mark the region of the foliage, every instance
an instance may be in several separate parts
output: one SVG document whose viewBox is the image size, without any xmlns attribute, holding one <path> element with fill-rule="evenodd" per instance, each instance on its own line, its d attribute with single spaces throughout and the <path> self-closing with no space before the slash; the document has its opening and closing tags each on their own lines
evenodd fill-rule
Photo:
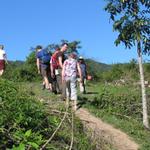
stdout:
<svg viewBox="0 0 150 150">
<path fill-rule="evenodd" d="M 114 0 L 107 0 L 108 2 L 107 6 L 105 7 L 105 11 L 107 11 L 110 15 L 110 17 L 113 22 L 113 27 L 114 31 L 118 31 L 120 33 L 119 34 L 115 42 L 116 45 L 120 44 L 122 42 L 127 48 L 131 48 L 132 46 L 136 44 L 136 42 L 140 42 L 141 40 L 142 48 L 142 49 L 144 53 L 149 53 L 150 41 L 150 20 L 149 16 L 150 10 L 149 11 L 150 5 L 149 0 L 121 0 L 123 1 L 118 0 L 112 1 Z"/>
<path fill-rule="evenodd" d="M 12 81 L 16 81 L 20 82 L 25 81 L 35 81 L 40 79 L 40 77 L 37 72 L 36 66 L 35 53 L 33 52 L 31 52 L 27 58 L 26 62 L 17 61 L 11 62 L 13 61 L 9 62 L 9 63 L 6 67 L 6 71 L 4 72 L 4 76 L 2 76 L 6 79 L 8 79 Z"/>
<path fill-rule="evenodd" d="M 141 100 L 140 87 L 134 85 L 130 85 L 126 86 L 125 85 L 121 86 L 117 86 L 104 84 L 95 83 L 90 85 L 87 89 L 88 94 L 86 95 L 81 95 L 80 100 L 84 106 L 85 107 L 89 109 L 92 113 L 106 122 L 110 123 L 111 124 L 115 127 L 120 129 L 125 132 L 132 137 L 138 144 L 139 142 L 140 150 L 146 150 L 150 149 L 150 144 L 149 140 L 150 136 L 149 131 L 145 130 L 145 129 L 141 122 L 142 118 L 142 110 L 141 106 L 142 104 Z M 150 94 L 150 89 L 147 89 L 148 98 Z M 150 102 L 149 104 L 149 109 L 150 107 Z M 150 114 L 150 108 L 149 110 L 148 108 L 149 112 Z"/>
<path fill-rule="evenodd" d="M 118 80 L 122 80 L 120 79 L 124 80 L 125 83 L 130 83 L 137 82 L 139 79 L 139 77 L 137 73 L 138 71 L 138 66 L 136 60 L 132 59 L 129 63 L 125 63 L 121 64 L 121 63 L 111 65 L 111 69 L 102 73 L 102 78 L 101 76 L 102 81 L 110 82 L 114 82 Z"/>
<path fill-rule="evenodd" d="M 129 91 L 126 93 L 122 93 L 120 92 L 114 93 L 109 90 L 108 87 L 104 87 L 99 95 L 95 97 L 93 101 L 90 103 L 99 109 L 104 109 L 110 113 L 114 113 L 119 114 L 136 118 L 137 120 L 141 120 L 141 106 L 140 97 L 139 93 L 133 93 L 133 91 Z"/>
<path fill-rule="evenodd" d="M 87 66 L 87 70 L 88 74 L 92 75 L 93 79 L 96 81 L 101 80 L 101 75 L 102 73 L 111 69 L 111 65 L 107 65 L 102 63 L 97 62 L 91 59 L 85 59 L 85 62 Z"/>
<path fill-rule="evenodd" d="M 51 112 L 51 108 L 46 108 L 49 106 L 44 105 L 35 99 L 35 93 L 31 89 L 27 89 L 23 90 L 23 86 L 25 89 L 25 86 L 16 85 L 16 82 L 11 82 L 7 80 L 1 79 L 0 80 L 0 117 L 0 149 L 11 149 L 16 150 L 35 149 L 39 149 L 52 134 L 60 122 L 61 118 L 62 118 L 63 114 L 55 114 Z M 53 140 L 53 142 L 48 144 L 46 148 L 49 149 L 51 148 L 56 149 L 64 149 L 69 146 L 70 140 L 70 133 L 67 132 L 70 130 L 70 122 L 66 120 L 62 129 L 58 132 Z M 76 130 L 75 137 L 76 141 L 73 149 L 78 149 L 80 146 L 82 150 L 84 147 L 88 150 L 92 149 L 92 146 L 89 147 L 88 140 L 84 134 L 84 133 L 79 131 L 83 128 L 79 122 L 78 120 L 75 130 Z M 80 143 L 79 136 L 81 140 Z"/>
<path fill-rule="evenodd" d="M 39 130 L 43 131 L 42 130 L 41 126 L 37 127 L 37 125 L 42 125 L 46 127 L 48 127 L 48 125 L 45 119 L 47 117 L 42 106 L 37 102 L 29 95 L 25 92 L 21 91 L 19 88 L 19 86 L 15 86 L 13 82 L 9 82 L 6 80 L 0 80 L 0 86 L 1 94 L 0 92 L 1 102 L 0 106 L 1 112 L 1 117 L 0 122 L 1 130 L 0 132 L 1 136 L 0 145 L 1 149 L 9 148 L 13 148 L 11 147 L 14 146 L 14 150 L 16 146 L 23 147 L 23 145 L 31 145 L 35 148 L 37 149 L 41 143 L 42 141 L 42 134 L 40 134 Z"/>
</svg>

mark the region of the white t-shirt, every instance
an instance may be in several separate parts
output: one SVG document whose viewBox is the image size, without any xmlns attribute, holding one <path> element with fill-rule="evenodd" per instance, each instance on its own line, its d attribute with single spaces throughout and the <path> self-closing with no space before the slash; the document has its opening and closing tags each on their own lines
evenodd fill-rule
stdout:
<svg viewBox="0 0 150 150">
<path fill-rule="evenodd" d="M 0 60 L 5 60 L 6 56 L 6 55 L 5 51 L 0 49 Z"/>
</svg>

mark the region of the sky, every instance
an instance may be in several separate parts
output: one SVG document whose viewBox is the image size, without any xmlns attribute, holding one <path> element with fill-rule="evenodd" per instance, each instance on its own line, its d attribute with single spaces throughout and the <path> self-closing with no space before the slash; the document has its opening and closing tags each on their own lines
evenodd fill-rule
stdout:
<svg viewBox="0 0 150 150">
<path fill-rule="evenodd" d="M 113 44 L 118 34 L 112 31 L 112 24 L 109 20 L 109 15 L 103 10 L 106 4 L 105 0 L 0 0 L 1 10 L 0 16 L 1 20 L 0 27 L 0 44 L 3 44 L 9 60 L 25 60 L 31 51 L 30 52 L 30 48 L 40 44 L 45 47 L 49 44 L 56 43 L 60 43 L 61 39 L 65 39 L 70 42 L 76 40 L 81 41 L 82 48 L 78 50 L 81 55 L 86 58 L 91 58 L 95 60 L 100 62 L 109 64 L 129 62 L 132 58 L 137 59 L 136 47 L 134 47 L 130 50 L 121 45 L 117 47 Z"/>
</svg>

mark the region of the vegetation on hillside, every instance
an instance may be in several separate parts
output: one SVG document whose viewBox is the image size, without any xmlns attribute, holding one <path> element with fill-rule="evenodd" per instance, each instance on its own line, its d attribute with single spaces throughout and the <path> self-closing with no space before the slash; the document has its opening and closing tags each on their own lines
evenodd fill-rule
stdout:
<svg viewBox="0 0 150 150">
<path fill-rule="evenodd" d="M 150 141 L 149 143 L 150 136 L 149 131 L 145 129 L 142 123 L 142 106 L 140 90 L 140 85 L 134 85 L 131 83 L 126 84 L 126 85 L 122 84 L 118 85 L 110 84 L 94 83 L 96 84 L 90 84 L 87 88 L 87 95 L 80 95 L 80 105 L 81 103 L 82 107 L 85 107 L 89 110 L 96 116 L 101 118 L 102 120 L 111 124 L 115 127 L 120 129 L 125 132 L 137 142 L 140 146 L 140 150 L 146 150 L 150 149 Z M 150 89 L 147 89 L 147 93 L 149 96 L 150 92 Z M 148 108 L 150 108 L 150 104 L 149 102 Z M 150 109 L 148 109 L 149 111 L 149 115 L 150 113 Z"/>
<path fill-rule="evenodd" d="M 40 149 L 45 143 L 48 139 L 53 133 L 59 124 L 64 114 L 65 109 L 63 105 L 58 109 L 58 113 L 52 110 L 52 108 L 45 104 L 40 102 L 35 96 L 35 93 L 28 89 L 22 90 L 27 86 L 20 86 L 13 82 L 7 81 L 9 80 L 0 79 L 0 118 L 0 149 L 11 149 L 15 150 L 36 149 Z M 70 145 L 71 139 L 71 132 L 67 132 L 71 130 L 71 123 L 70 125 L 71 114 L 68 114 L 67 118 L 51 142 L 46 145 L 46 149 L 68 149 Z M 94 146 L 88 144 L 88 139 L 83 132 L 83 128 L 80 122 L 75 118 L 74 135 L 74 140 L 73 149 L 79 149 L 88 150 L 94 149 Z"/>
<path fill-rule="evenodd" d="M 43 91 L 39 92 L 39 87 L 35 87 L 34 92 L 32 87 L 27 85 L 35 84 L 35 81 L 41 81 L 41 77 L 37 74 L 35 51 L 32 51 L 27 58 L 25 62 L 20 61 L 10 62 L 7 66 L 3 79 L 0 79 L 0 110 L 1 114 L 0 125 L 0 149 L 4 149 L 8 148 L 16 150 L 31 148 L 34 149 L 39 149 L 52 134 L 60 122 L 65 110 L 65 105 L 63 104 L 57 107 L 60 113 L 53 113 L 52 108 L 38 101 L 44 99 L 51 100 L 51 104 L 56 105 L 59 101 L 56 102 L 57 97 L 48 93 L 46 97 Z M 147 132 L 143 127 L 141 123 L 142 117 L 142 112 L 141 95 L 139 91 L 139 85 L 138 66 L 137 61 L 133 59 L 128 63 L 121 63 L 109 65 L 97 62 L 91 59 L 85 59 L 88 69 L 88 74 L 93 75 L 93 81 L 87 83 L 88 88 L 87 91 L 87 95 L 80 95 L 79 98 L 82 104 L 86 103 L 86 107 L 96 115 L 113 124 L 117 127 L 127 132 L 130 136 L 134 137 L 136 141 L 142 145 L 141 150 L 147 150 L 150 146 L 149 142 L 146 140 L 150 138 Z M 71 117 L 69 114 L 68 118 L 63 125 L 52 141 L 52 142 L 47 145 L 46 149 L 64 149 L 69 147 L 70 139 L 70 133 L 67 131 L 71 131 L 70 122 Z M 94 145 L 88 146 L 88 139 L 83 132 L 83 127 L 79 121 L 75 119 L 75 137 L 73 149 L 89 150 L 94 149 Z M 150 63 L 144 63 L 144 67 L 146 80 L 150 82 Z M 148 96 L 150 95 L 147 89 Z M 22 90 L 24 86 L 25 90 Z"/>
<path fill-rule="evenodd" d="M 149 0 L 117 0 L 113 1 L 111 0 L 107 0 L 107 4 L 104 11 L 108 12 L 113 23 L 113 30 L 119 33 L 115 41 L 115 45 L 117 46 L 122 43 L 125 47 L 130 49 L 133 47 L 135 47 L 138 56 L 139 72 L 139 78 L 140 76 L 142 99 L 143 123 L 146 128 L 150 128 L 149 126 L 148 115 L 148 110 L 147 103 L 148 103 L 146 95 L 143 66 L 142 54 L 149 54 L 150 52 L 150 48 L 149 50 L 150 44 L 150 24 L 149 11 L 150 5 Z"/>
</svg>

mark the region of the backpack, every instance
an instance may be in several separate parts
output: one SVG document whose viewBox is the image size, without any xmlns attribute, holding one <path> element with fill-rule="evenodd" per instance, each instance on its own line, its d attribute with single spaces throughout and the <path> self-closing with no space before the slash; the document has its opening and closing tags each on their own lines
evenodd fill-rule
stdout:
<svg viewBox="0 0 150 150">
<path fill-rule="evenodd" d="M 50 63 L 51 56 L 49 52 L 47 51 L 49 50 L 44 49 L 42 50 L 41 50 L 38 56 L 40 60 L 40 61 L 42 64 L 46 64 Z"/>
<path fill-rule="evenodd" d="M 58 54 L 60 52 L 57 51 L 52 55 L 51 62 L 54 69 L 58 69 L 59 67 Z"/>
<path fill-rule="evenodd" d="M 67 78 L 74 77 L 78 76 L 77 75 L 77 60 L 73 59 L 68 59 L 64 62 L 65 72 L 64 73 Z"/>
</svg>

